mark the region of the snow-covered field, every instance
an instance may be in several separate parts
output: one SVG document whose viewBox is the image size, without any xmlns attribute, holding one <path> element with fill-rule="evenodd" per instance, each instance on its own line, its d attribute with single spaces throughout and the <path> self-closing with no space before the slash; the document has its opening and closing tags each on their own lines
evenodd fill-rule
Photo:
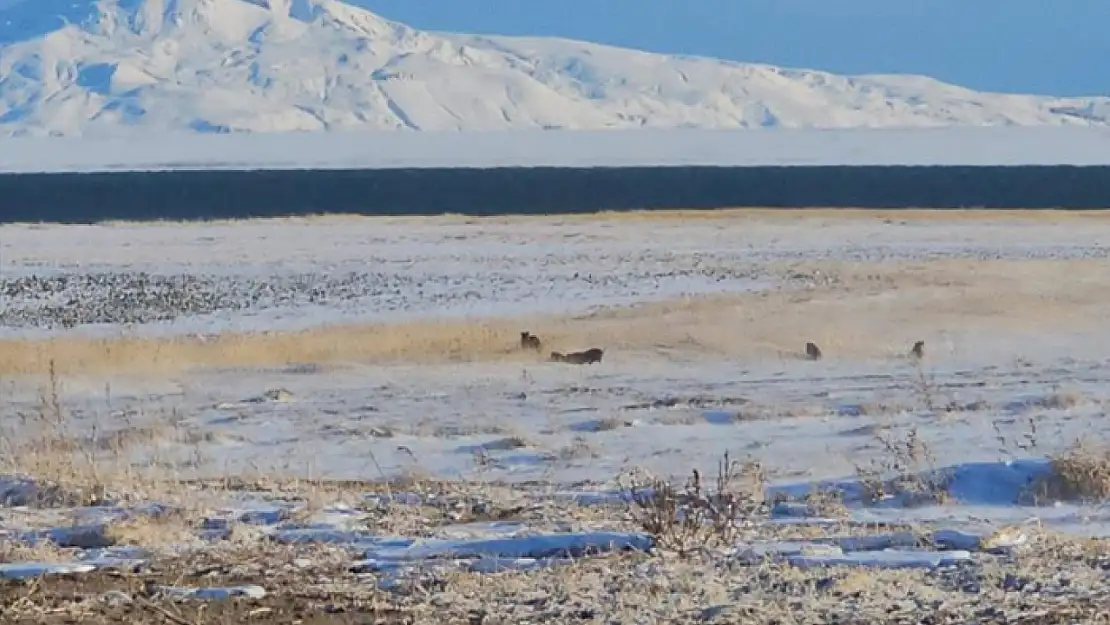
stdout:
<svg viewBox="0 0 1110 625">
<path fill-rule="evenodd" d="M 480 610 L 495 622 L 564 622 L 639 616 L 628 622 L 825 622 L 836 615 L 874 622 L 914 622 L 925 613 L 946 615 L 936 622 L 978 622 L 988 604 L 1002 623 L 1039 611 L 1051 623 L 1088 619 L 1110 592 L 1104 578 L 1110 522 L 1100 501 L 1110 480 L 1101 425 L 1110 395 L 1110 340 L 1104 314 L 1110 299 L 1110 218 L 1098 213 L 742 212 L 495 219 L 310 219 L 239 223 L 0 227 L 0 284 L 2 429 L 0 503 L 0 578 L 47 573 L 42 562 L 66 563 L 87 599 L 67 599 L 65 583 L 45 591 L 42 614 L 94 613 L 106 622 L 121 615 L 196 614 L 193 598 L 248 597 L 209 608 L 232 619 L 316 605 L 324 622 L 467 620 Z M 127 326 L 31 327 L 44 284 L 68 284 L 50 314 L 71 310 L 70 322 L 138 298 L 165 318 Z M 546 362 L 546 354 L 604 347 L 602 363 L 583 366 Z M 722 499 L 715 496 L 718 462 L 726 452 L 739 463 Z M 250 301 L 232 311 L 188 314 L 197 301 Z M 134 568 L 148 588 L 122 585 L 100 568 Z M 518 348 L 524 329 L 544 339 L 541 353 Z M 85 272 L 117 276 L 69 283 L 46 280 Z M 187 298 L 140 295 L 189 284 Z M 806 340 L 821 345 L 823 360 L 802 359 Z M 34 611 L 3 589 L 0 606 Z M 148 272 L 142 288 L 120 291 L 136 272 Z M 916 340 L 926 341 L 922 362 L 906 356 Z M 684 558 L 657 558 L 695 545 L 706 548 Z M 682 491 L 695 469 L 701 489 Z M 683 524 L 683 515 L 704 517 L 709 525 Z"/>
<path fill-rule="evenodd" d="M 761 166 L 1058 166 L 1102 166 L 1110 164 L 1110 129 L 1099 127 L 956 126 L 937 128 L 862 128 L 823 130 L 752 129 L 748 130 L 675 129 L 472 132 L 468 131 L 403 133 L 356 131 L 337 133 L 274 133 L 218 135 L 175 132 L 151 132 L 136 136 L 103 138 L 35 137 L 10 137 L 0 155 L 0 173 L 200 170 L 560 167 Z"/>
</svg>

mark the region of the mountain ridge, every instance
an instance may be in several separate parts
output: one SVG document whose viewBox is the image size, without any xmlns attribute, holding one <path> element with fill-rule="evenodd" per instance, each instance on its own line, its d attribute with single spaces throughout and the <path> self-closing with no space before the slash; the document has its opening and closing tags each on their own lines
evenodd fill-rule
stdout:
<svg viewBox="0 0 1110 625">
<path fill-rule="evenodd" d="M 0 10 L 0 135 L 110 136 L 128 131 L 256 132 L 362 130 L 473 130 L 642 128 L 884 128 L 958 126 L 1110 126 L 1110 97 L 1066 98 L 980 92 L 917 75 L 838 75 L 826 72 L 689 56 L 665 55 L 567 39 L 493 36 L 422 31 L 337 0 L 30 0 Z M 49 12 L 60 10 L 62 21 L 51 27 Z"/>
</svg>

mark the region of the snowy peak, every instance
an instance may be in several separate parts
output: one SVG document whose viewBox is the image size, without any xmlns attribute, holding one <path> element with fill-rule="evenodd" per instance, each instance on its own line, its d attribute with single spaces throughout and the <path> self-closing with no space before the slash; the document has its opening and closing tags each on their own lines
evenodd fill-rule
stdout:
<svg viewBox="0 0 1110 625">
<path fill-rule="evenodd" d="M 1053 98 L 976 92 L 920 76 L 840 76 L 824 72 L 656 54 L 561 39 L 476 36 L 422 32 L 336 0 L 25 0 L 0 11 L 0 135 L 118 135 L 148 130 L 191 130 L 201 132 L 254 132 L 361 129 L 456 130 L 500 130 L 524 128 L 591 129 L 653 127 L 739 128 L 765 127 L 816 128 L 1024 125 L 1110 125 L 1110 98 Z"/>
<path fill-rule="evenodd" d="M 7 44 L 33 40 L 57 30 L 76 28 L 91 35 L 112 38 L 131 36 L 155 37 L 182 28 L 197 28 L 212 33 L 241 31 L 248 24 L 257 27 L 267 22 L 283 23 L 291 20 L 304 23 L 331 22 L 371 36 L 388 36 L 396 31 L 398 25 L 361 9 L 328 0 L 22 0 L 0 13 L 0 43 Z"/>
</svg>

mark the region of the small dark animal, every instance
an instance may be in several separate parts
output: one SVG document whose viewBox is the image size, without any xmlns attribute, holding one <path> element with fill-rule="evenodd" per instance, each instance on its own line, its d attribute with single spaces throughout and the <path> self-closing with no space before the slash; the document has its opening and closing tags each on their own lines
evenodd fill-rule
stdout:
<svg viewBox="0 0 1110 625">
<path fill-rule="evenodd" d="M 910 351 L 911 358 L 920 359 L 924 357 L 924 341 L 920 341 L 915 342 Z"/>
<path fill-rule="evenodd" d="M 582 364 L 601 363 L 603 355 L 603 350 L 599 348 L 593 348 L 580 352 L 573 352 L 565 354 L 558 352 L 551 352 L 550 361 L 555 362 L 560 362 L 572 364 Z"/>
<path fill-rule="evenodd" d="M 542 348 L 542 343 L 539 337 L 530 333 L 531 332 L 523 331 L 521 335 L 520 343 L 521 349 L 532 349 L 538 351 Z"/>
<path fill-rule="evenodd" d="M 815 343 L 811 342 L 806 342 L 806 357 L 810 360 L 819 360 L 823 357 L 821 350 Z"/>
</svg>

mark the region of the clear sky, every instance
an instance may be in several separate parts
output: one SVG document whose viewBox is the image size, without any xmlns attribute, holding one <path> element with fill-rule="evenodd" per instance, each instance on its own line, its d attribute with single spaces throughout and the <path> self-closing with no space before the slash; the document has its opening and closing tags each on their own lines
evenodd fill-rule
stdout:
<svg viewBox="0 0 1110 625">
<path fill-rule="evenodd" d="M 1110 95 L 1110 0 L 765 0 L 349 0 L 387 17 L 423 29 L 492 34 L 561 36 L 654 51 L 701 55 L 847 73 L 919 73 L 982 90 L 1069 95 Z"/>
</svg>

